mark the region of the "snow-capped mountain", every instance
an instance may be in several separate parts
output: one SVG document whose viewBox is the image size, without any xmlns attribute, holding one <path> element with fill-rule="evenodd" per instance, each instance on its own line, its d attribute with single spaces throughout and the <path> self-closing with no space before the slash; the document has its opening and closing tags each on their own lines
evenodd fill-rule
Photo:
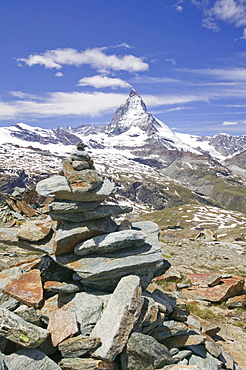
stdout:
<svg viewBox="0 0 246 370">
<path fill-rule="evenodd" d="M 203 137 L 173 132 L 170 128 L 147 111 L 146 105 L 136 91 L 132 89 L 127 99 L 116 111 L 110 124 L 106 126 L 85 125 L 75 128 L 42 129 L 21 123 L 13 126 L 0 128 L 0 189 L 9 192 L 16 184 L 20 186 L 32 186 L 41 178 L 60 171 L 61 167 L 61 160 L 71 151 L 72 147 L 77 141 L 82 140 L 88 147 L 94 158 L 97 170 L 105 174 L 115 182 L 118 190 L 117 196 L 124 197 L 126 202 L 130 202 L 140 210 L 149 209 L 159 209 L 188 202 L 203 203 L 221 206 L 245 212 L 246 206 L 246 180 L 236 174 L 246 177 L 245 161 L 228 162 L 228 159 L 246 150 L 246 136 L 231 136 L 223 134 L 212 137 Z"/>
</svg>

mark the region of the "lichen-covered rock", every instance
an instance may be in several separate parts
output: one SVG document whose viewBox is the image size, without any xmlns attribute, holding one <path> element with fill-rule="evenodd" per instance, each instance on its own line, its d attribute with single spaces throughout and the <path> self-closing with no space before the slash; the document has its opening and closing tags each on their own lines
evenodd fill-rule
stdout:
<svg viewBox="0 0 246 370">
<path fill-rule="evenodd" d="M 0 309 L 0 335 L 10 340 L 15 343 L 19 344 L 25 347 L 33 348 L 37 347 L 49 336 L 49 332 L 45 329 L 41 328 L 26 321 L 21 318 L 17 315 L 5 309 Z"/>
<path fill-rule="evenodd" d="M 15 266 L 17 267 L 12 267 L 8 269 L 6 269 L 0 272 L 0 287 L 1 291 L 11 280 L 21 277 L 19 276 L 23 273 L 23 269 L 19 266 Z"/>
<path fill-rule="evenodd" d="M 102 184 L 103 180 L 102 176 L 98 174 L 96 170 L 90 169 L 85 169 L 80 171 L 76 170 L 73 168 L 71 159 L 67 159 L 67 160 L 63 162 L 63 170 L 66 178 L 70 186 L 72 191 L 75 192 L 79 191 L 80 193 L 84 193 L 88 191 L 92 190 L 96 188 Z"/>
<path fill-rule="evenodd" d="M 104 361 L 91 358 L 63 358 L 60 362 L 59 364 L 63 370 L 114 370 L 118 370 L 118 365 L 114 362 L 106 362 Z"/>
</svg>

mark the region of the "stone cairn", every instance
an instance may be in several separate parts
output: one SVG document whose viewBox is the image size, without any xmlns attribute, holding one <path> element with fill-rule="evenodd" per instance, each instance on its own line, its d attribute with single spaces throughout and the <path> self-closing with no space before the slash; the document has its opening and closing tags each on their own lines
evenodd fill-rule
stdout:
<svg viewBox="0 0 246 370">
<path fill-rule="evenodd" d="M 46 218 L 30 219 L 11 229 L 11 238 L 9 230 L 1 229 L 0 238 L 22 248 L 43 252 L 41 257 L 29 262 L 0 272 L 0 369 L 19 370 L 30 369 L 41 370 L 52 369 L 78 370 L 132 370 L 177 369 L 189 368 L 190 370 L 239 369 L 231 357 L 218 346 L 212 338 L 218 330 L 190 317 L 184 301 L 169 296 L 151 282 L 154 277 L 164 273 L 171 266 L 162 256 L 161 245 L 158 239 L 159 230 L 156 224 L 150 221 L 129 223 L 125 220 L 118 224 L 111 218 L 131 211 L 131 207 L 125 207 L 104 203 L 113 192 L 113 184 L 97 173 L 93 165 L 93 160 L 85 150 L 85 145 L 80 141 L 69 158 L 63 164 L 63 175 L 53 176 L 38 183 L 36 189 L 39 194 L 53 199 L 49 205 L 49 214 Z"/>
</svg>

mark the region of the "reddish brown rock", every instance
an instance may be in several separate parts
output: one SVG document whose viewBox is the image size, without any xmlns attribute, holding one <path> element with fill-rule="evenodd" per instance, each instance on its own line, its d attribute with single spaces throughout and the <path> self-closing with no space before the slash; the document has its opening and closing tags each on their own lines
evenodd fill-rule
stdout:
<svg viewBox="0 0 246 370">
<path fill-rule="evenodd" d="M 222 276 L 220 275 L 215 275 L 213 274 L 209 276 L 206 281 L 207 285 L 211 287 L 218 285 L 220 283 Z"/>
<path fill-rule="evenodd" d="M 26 271 L 33 269 L 37 269 L 41 261 L 41 258 L 39 257 L 34 257 L 36 258 L 31 258 L 22 263 L 17 264 L 16 266 L 19 266 Z"/>
<path fill-rule="evenodd" d="M 174 268 L 171 266 L 165 273 L 165 274 L 158 276 L 153 279 L 153 282 L 172 282 L 180 280 L 182 278 L 180 273 Z"/>
<path fill-rule="evenodd" d="M 49 317 L 49 322 L 47 330 L 50 332 L 53 346 L 55 347 L 65 339 L 66 339 L 74 334 L 78 332 L 78 327 L 75 313 L 63 310 L 64 309 L 57 309 L 57 310 L 51 313 Z"/>
<path fill-rule="evenodd" d="M 79 189 L 79 192 L 86 192 L 94 189 L 100 185 L 103 181 L 102 177 L 94 170 L 92 169 L 87 169 L 80 171 L 74 169 L 72 163 L 73 162 L 69 159 L 63 162 L 63 170 L 66 178 L 73 192 Z"/>
<path fill-rule="evenodd" d="M 23 303 L 29 306 L 35 307 L 39 306 L 43 298 L 43 292 L 41 279 L 39 270 L 35 269 L 24 273 L 18 278 L 10 281 L 3 290 L 3 292 L 10 295 L 14 298 Z"/>
<path fill-rule="evenodd" d="M 32 216 L 36 215 L 36 210 L 32 208 L 28 205 L 26 201 L 21 201 L 17 200 L 16 203 L 16 204 L 20 211 L 28 217 L 34 217 Z"/>
<path fill-rule="evenodd" d="M 36 220 L 34 221 L 26 221 L 21 225 L 19 235 L 18 235 L 20 239 L 26 240 L 31 242 L 35 242 L 39 241 L 43 239 L 51 232 L 52 228 L 52 221 L 44 221 Z"/>
<path fill-rule="evenodd" d="M 246 295 L 242 295 L 240 296 L 236 296 L 229 299 L 228 300 L 226 303 L 226 306 L 229 308 L 234 309 L 232 308 L 242 307 L 246 307 Z"/>
<path fill-rule="evenodd" d="M 222 302 L 234 296 L 242 294 L 245 281 L 242 277 L 237 276 L 233 276 L 226 278 L 221 278 L 220 284 L 212 287 L 207 287 L 206 283 L 209 274 L 187 274 L 192 283 L 200 283 L 200 285 L 193 286 L 189 288 L 182 290 L 182 294 L 184 298 L 189 299 L 197 299 L 206 300 L 212 302 Z"/>
<path fill-rule="evenodd" d="M 22 271 L 21 267 L 17 266 L 6 269 L 0 272 L 0 289 L 6 288 L 5 287 L 10 281 L 14 279 L 18 279 L 23 272 Z"/>
<path fill-rule="evenodd" d="M 70 303 L 74 297 L 74 294 L 56 294 L 56 295 L 52 297 L 45 300 L 44 304 L 40 310 L 38 310 L 38 314 L 40 314 L 48 317 L 55 311 L 59 308 L 63 308 L 64 311 L 68 311 L 71 307 L 71 303 Z"/>
</svg>

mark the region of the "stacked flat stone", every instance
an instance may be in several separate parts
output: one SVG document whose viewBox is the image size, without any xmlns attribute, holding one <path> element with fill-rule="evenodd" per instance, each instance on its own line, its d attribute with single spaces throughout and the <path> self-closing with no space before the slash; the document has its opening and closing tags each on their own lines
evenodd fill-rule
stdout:
<svg viewBox="0 0 246 370">
<path fill-rule="evenodd" d="M 44 250 L 54 257 L 57 263 L 76 272 L 76 278 L 82 282 L 84 286 L 111 292 L 122 277 L 133 273 L 140 277 L 142 287 L 145 288 L 150 282 L 152 278 L 168 268 L 169 264 L 162 257 L 161 248 L 158 238 L 158 226 L 150 222 L 136 223 L 131 229 L 122 231 L 112 218 L 121 214 L 131 212 L 131 207 L 103 203 L 114 191 L 114 185 L 95 170 L 93 160 L 86 150 L 83 143 L 79 142 L 69 158 L 63 162 L 63 170 L 64 176 L 53 176 L 38 183 L 36 189 L 40 195 L 53 198 L 49 208 L 49 215 L 53 221 L 58 221 L 58 226 L 54 232 L 52 239 L 52 243 L 48 242 L 48 249 L 51 243 L 52 251 L 47 251 L 47 244 Z"/>
</svg>

